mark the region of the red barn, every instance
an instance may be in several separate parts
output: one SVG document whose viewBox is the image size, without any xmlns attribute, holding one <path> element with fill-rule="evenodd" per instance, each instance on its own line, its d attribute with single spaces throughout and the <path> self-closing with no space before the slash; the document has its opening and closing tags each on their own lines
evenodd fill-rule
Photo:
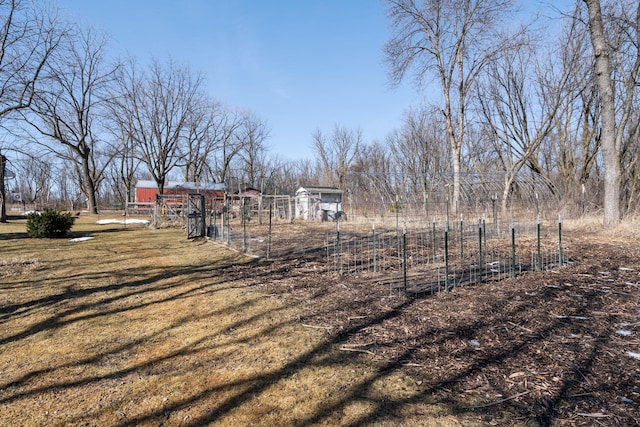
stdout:
<svg viewBox="0 0 640 427">
<path fill-rule="evenodd" d="M 224 183 L 190 182 L 169 181 L 165 183 L 164 194 L 171 195 L 177 195 L 184 196 L 190 194 L 203 194 L 206 199 L 221 199 L 224 197 L 226 188 Z M 156 182 L 151 180 L 139 180 L 135 188 L 135 201 L 138 203 L 152 203 L 155 199 L 155 195 L 159 193 Z"/>
</svg>

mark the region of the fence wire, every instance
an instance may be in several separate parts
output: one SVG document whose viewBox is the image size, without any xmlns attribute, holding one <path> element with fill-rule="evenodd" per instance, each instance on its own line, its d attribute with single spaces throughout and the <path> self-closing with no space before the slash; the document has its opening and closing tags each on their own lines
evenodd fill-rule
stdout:
<svg viewBox="0 0 640 427">
<path fill-rule="evenodd" d="M 526 271 L 538 271 L 558 268 L 571 262 L 563 253 L 561 220 L 541 220 L 541 215 L 528 212 L 519 220 L 493 215 L 493 210 L 482 214 L 475 221 L 467 219 L 472 215 L 458 215 L 456 219 L 444 209 L 431 211 L 439 214 L 426 222 L 426 215 L 407 215 L 407 207 L 385 215 L 335 222 L 291 222 L 274 215 L 272 209 L 265 218 L 243 217 L 218 219 L 215 233 L 210 237 L 247 253 L 272 259 L 313 254 L 315 262 L 320 262 L 327 273 L 342 276 L 356 276 L 387 287 L 390 291 L 416 295 L 429 294 L 462 286 L 495 281 L 516 276 Z"/>
</svg>

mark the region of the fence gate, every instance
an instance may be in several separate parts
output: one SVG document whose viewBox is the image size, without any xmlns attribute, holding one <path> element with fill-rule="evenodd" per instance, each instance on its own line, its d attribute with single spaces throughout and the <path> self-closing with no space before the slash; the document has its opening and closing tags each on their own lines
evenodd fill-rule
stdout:
<svg viewBox="0 0 640 427">
<path fill-rule="evenodd" d="M 204 237 L 206 228 L 205 219 L 206 217 L 205 212 L 204 195 L 200 194 L 189 194 L 187 200 L 187 236 L 189 239 L 199 237 Z"/>
</svg>

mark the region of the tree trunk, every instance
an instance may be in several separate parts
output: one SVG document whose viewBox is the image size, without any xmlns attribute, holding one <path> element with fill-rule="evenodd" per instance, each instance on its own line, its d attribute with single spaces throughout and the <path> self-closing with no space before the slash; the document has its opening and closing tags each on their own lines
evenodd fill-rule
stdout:
<svg viewBox="0 0 640 427">
<path fill-rule="evenodd" d="M 607 46 L 606 39 L 599 0 L 584 0 L 588 8 L 591 40 L 593 44 L 598 86 L 602 111 L 601 122 L 601 143 L 604 167 L 604 225 L 616 225 L 620 220 L 620 198 L 621 176 L 619 151 L 616 142 L 616 122 L 613 87 L 611 73 L 611 62 L 610 53 Z"/>
<path fill-rule="evenodd" d="M 88 208 L 89 212 L 93 214 L 98 214 L 97 200 L 96 195 L 96 188 L 94 179 L 92 177 L 87 164 L 83 165 L 85 178 L 85 182 L 87 194 Z"/>
</svg>

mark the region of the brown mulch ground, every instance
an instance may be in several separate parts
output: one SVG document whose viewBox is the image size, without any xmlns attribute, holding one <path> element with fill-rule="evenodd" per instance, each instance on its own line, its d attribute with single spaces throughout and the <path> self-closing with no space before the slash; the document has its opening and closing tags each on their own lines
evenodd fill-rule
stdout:
<svg viewBox="0 0 640 427">
<path fill-rule="evenodd" d="M 577 235 L 566 237 L 566 252 L 575 263 L 560 270 L 523 273 L 515 278 L 458 288 L 433 295 L 407 297 L 378 284 L 370 275 L 340 276 L 326 271 L 324 255 L 319 252 L 302 255 L 292 250 L 293 255 L 231 268 L 228 274 L 262 287 L 286 301 L 306 305 L 306 315 L 298 319 L 303 325 L 326 329 L 331 341 L 343 351 L 366 354 L 377 363 L 379 371 L 405 369 L 429 398 L 465 413 L 472 411 L 495 425 L 513 421 L 533 425 L 640 425 L 640 244 L 636 241 L 610 241 Z M 390 399 L 380 410 L 390 414 L 412 401 Z"/>
</svg>

